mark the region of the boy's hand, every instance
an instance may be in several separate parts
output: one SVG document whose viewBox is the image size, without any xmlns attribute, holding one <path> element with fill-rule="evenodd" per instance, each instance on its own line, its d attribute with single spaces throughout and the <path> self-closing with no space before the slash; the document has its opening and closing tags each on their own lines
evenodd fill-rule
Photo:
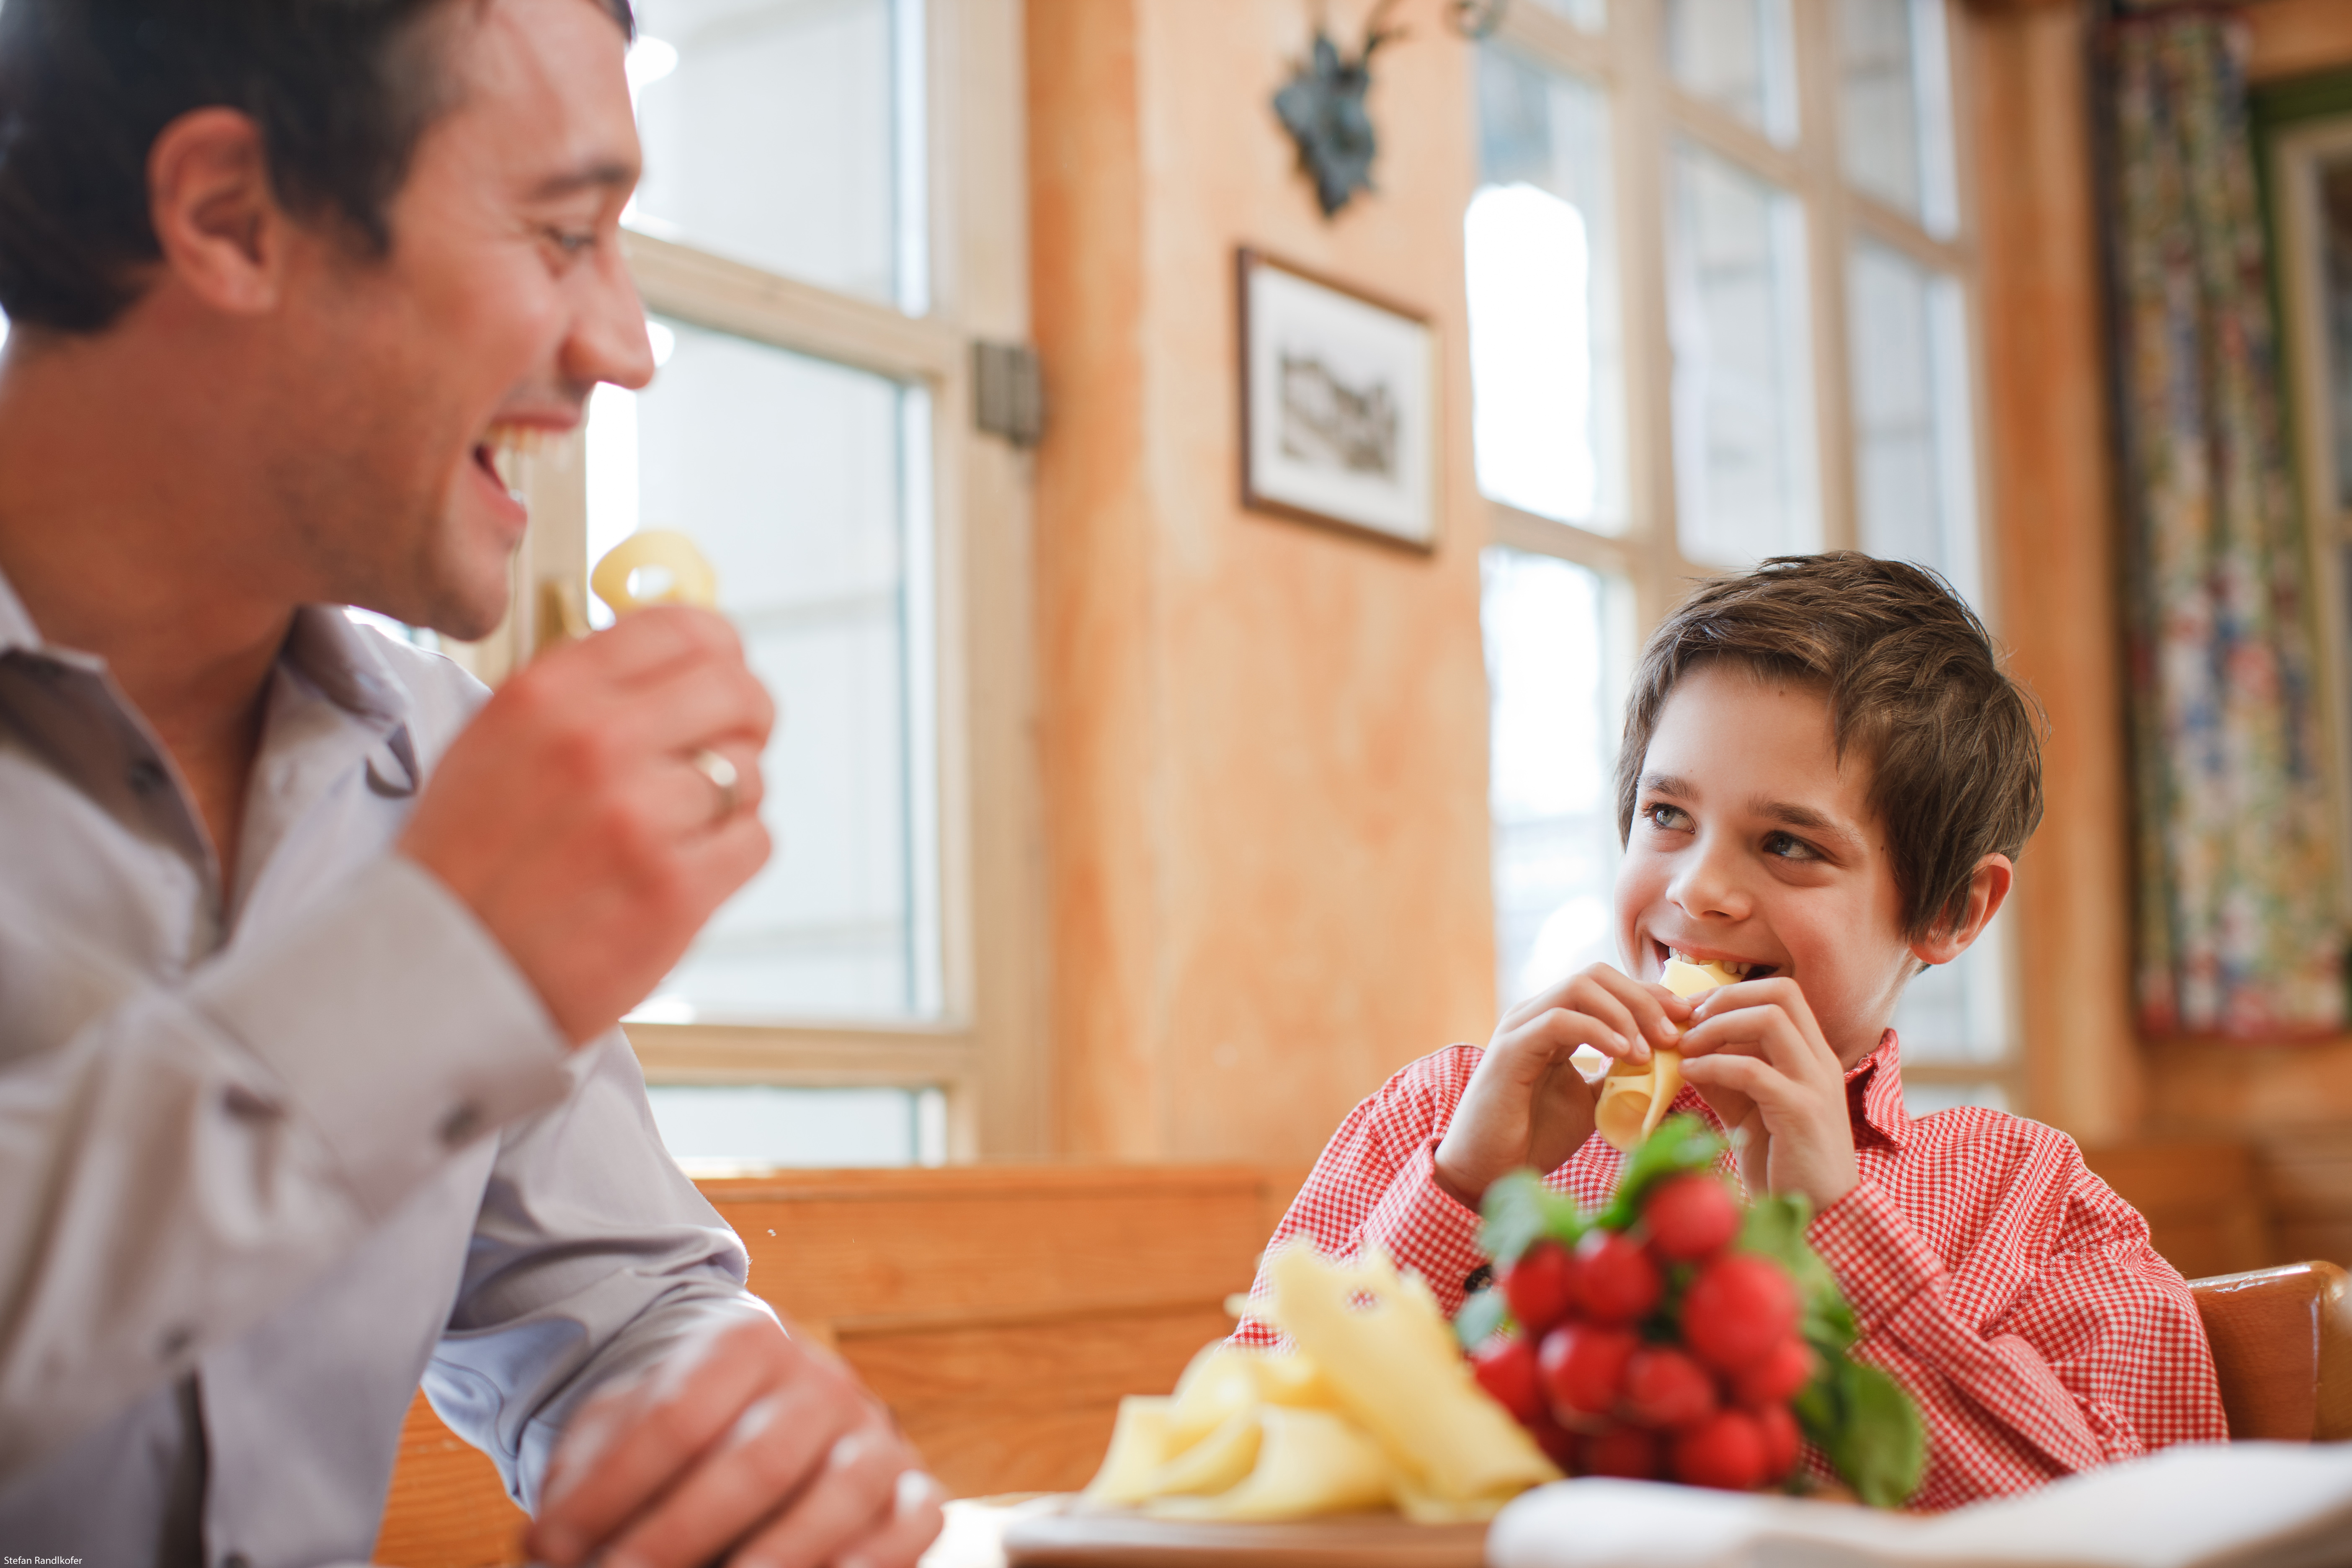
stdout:
<svg viewBox="0 0 2352 1568">
<path fill-rule="evenodd" d="M 1449 1123 L 1435 1157 L 1435 1179 L 1454 1198 L 1475 1209 L 1491 1182 L 1511 1170 L 1530 1166 L 1549 1173 L 1571 1156 L 1592 1132 L 1595 1092 L 1570 1059 L 1577 1047 L 1588 1045 L 1613 1058 L 1643 1063 L 1653 1047 L 1672 1047 L 1693 1008 L 1662 986 L 1636 982 L 1604 963 L 1593 965 L 1511 1009 L 1500 1023 Z"/>
<path fill-rule="evenodd" d="M 1785 976 L 1727 985 L 1703 994 L 1695 1009 L 1696 1021 L 1683 1037 L 1684 1074 L 1727 1127 L 1745 1131 L 1738 1154 L 1742 1178 L 1751 1193 L 1804 1193 L 1819 1212 L 1845 1195 L 1859 1180 L 1842 1063 L 1827 1043 L 1798 984 Z"/>
</svg>

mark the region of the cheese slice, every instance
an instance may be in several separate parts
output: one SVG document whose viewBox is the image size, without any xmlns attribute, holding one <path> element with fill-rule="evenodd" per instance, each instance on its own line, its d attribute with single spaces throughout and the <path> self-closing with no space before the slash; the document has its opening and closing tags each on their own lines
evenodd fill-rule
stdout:
<svg viewBox="0 0 2352 1568">
<path fill-rule="evenodd" d="M 1153 1480 L 1171 1455 L 1168 1427 L 1172 1399 L 1165 1396 L 1129 1396 L 1120 1400 L 1112 1439 L 1103 1465 L 1084 1493 L 1090 1502 L 1105 1505 L 1134 1504 L 1151 1497 Z"/>
<path fill-rule="evenodd" d="M 1508 1413 L 1477 1386 L 1434 1299 L 1418 1276 L 1400 1276 L 1384 1255 L 1371 1247 L 1349 1267 L 1328 1263 L 1306 1246 L 1293 1245 L 1271 1256 L 1265 1266 L 1275 1288 L 1269 1316 L 1320 1372 L 1336 1396 L 1338 1410 L 1370 1435 L 1393 1466 L 1399 1498 L 1418 1497 L 1486 1518 L 1520 1492 L 1559 1475 Z M 1372 1305 L 1358 1310 L 1357 1299 L 1369 1298 Z"/>
<path fill-rule="evenodd" d="M 710 609 L 716 605 L 716 573 L 691 539 L 682 533 L 663 530 L 645 530 L 629 536 L 600 560 L 591 574 L 591 588 L 619 617 L 654 605 L 678 604 Z M 632 585 L 641 571 L 650 578 L 658 574 L 662 581 L 641 596 Z"/>
<path fill-rule="evenodd" d="M 1281 1521 L 1379 1508 L 1390 1501 L 1394 1484 L 1391 1464 L 1380 1445 L 1353 1422 L 1332 1411 L 1268 1405 L 1255 1413 L 1262 1433 L 1254 1468 L 1233 1488 L 1211 1496 L 1160 1496 L 1147 1502 L 1146 1512 L 1165 1518 L 1231 1521 Z"/>
<path fill-rule="evenodd" d="M 1594 1110 L 1595 1129 L 1606 1142 L 1621 1152 L 1629 1152 L 1656 1131 L 1683 1084 L 1681 1052 L 1654 1048 L 1646 1064 L 1615 1061 L 1603 1079 Z M 1671 993 L 1688 999 L 1741 978 L 1719 963 L 1695 964 L 1671 957 L 1664 966 L 1660 981 Z"/>
</svg>

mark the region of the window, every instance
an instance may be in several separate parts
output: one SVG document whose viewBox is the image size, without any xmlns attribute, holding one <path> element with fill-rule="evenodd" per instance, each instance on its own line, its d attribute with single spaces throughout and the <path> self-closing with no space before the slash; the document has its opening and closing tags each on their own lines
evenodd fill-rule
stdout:
<svg viewBox="0 0 2352 1568">
<path fill-rule="evenodd" d="M 1853 547 L 1934 567 L 1983 612 L 1969 314 L 1974 279 L 1954 156 L 1946 0 L 1663 0 L 1655 5 L 1549 0 L 1509 9 L 1476 61 L 1481 185 L 1465 217 L 1477 475 L 1491 515 L 1483 604 L 1492 709 L 1492 796 L 1499 988 L 1506 1005 L 1614 950 L 1612 890 L 1620 852 L 1610 791 L 1625 675 L 1642 637 L 1699 576 L 1778 553 Z M 1959 962 L 1914 981 L 1898 1013 L 1911 1109 L 2011 1102 L 2019 1085 L 2002 921 Z"/>
<path fill-rule="evenodd" d="M 639 38 L 627 58 L 647 171 L 623 220 L 659 368 L 647 389 L 598 388 L 582 436 L 526 463 L 533 521 L 507 627 L 467 657 L 493 678 L 554 637 L 611 618 L 583 593 L 591 563 L 641 527 L 690 534 L 717 569 L 719 600 L 782 713 L 762 768 L 774 854 L 627 1023 L 672 1152 L 701 1171 L 772 1164 L 907 1163 L 1034 1151 L 1042 1142 L 1020 921 L 972 914 L 1032 907 L 1017 847 L 1027 790 L 1018 760 L 1024 639 L 1016 596 L 981 588 L 1020 575 L 1026 472 L 1017 453 L 971 428 L 973 340 L 1024 336 L 1026 301 L 1016 269 L 964 264 L 1017 246 L 1023 230 L 1017 9 L 1011 0 L 940 6 L 923 0 L 638 0 Z"/>
</svg>

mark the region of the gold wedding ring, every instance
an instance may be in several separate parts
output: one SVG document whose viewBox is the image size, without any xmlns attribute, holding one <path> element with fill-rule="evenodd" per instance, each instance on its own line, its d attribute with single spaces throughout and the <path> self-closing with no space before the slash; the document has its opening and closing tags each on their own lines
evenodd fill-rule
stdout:
<svg viewBox="0 0 2352 1568">
<path fill-rule="evenodd" d="M 689 758 L 690 764 L 715 786 L 719 795 L 713 820 L 714 825 L 722 824 L 734 816 L 740 805 L 739 771 L 728 758 L 710 748 L 699 748 Z"/>
</svg>

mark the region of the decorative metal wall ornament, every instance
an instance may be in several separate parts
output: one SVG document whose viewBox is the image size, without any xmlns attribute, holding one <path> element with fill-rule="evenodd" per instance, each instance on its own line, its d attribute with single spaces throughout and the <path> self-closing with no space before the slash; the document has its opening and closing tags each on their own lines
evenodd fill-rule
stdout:
<svg viewBox="0 0 2352 1568">
<path fill-rule="evenodd" d="M 1460 36 L 1474 40 L 1483 39 L 1492 35 L 1500 25 L 1510 0 L 1451 0 L 1448 14 L 1453 27 Z"/>
<path fill-rule="evenodd" d="M 1317 26 L 1308 58 L 1273 98 L 1273 108 L 1297 147 L 1300 163 L 1314 180 L 1318 203 L 1327 218 L 1335 215 L 1360 190 L 1371 189 L 1370 167 L 1377 150 L 1376 135 L 1365 103 L 1370 58 L 1378 47 L 1404 37 L 1404 30 L 1382 26 L 1396 0 L 1378 0 L 1368 18 L 1362 46 L 1352 59 L 1343 57 L 1321 22 Z"/>
</svg>

